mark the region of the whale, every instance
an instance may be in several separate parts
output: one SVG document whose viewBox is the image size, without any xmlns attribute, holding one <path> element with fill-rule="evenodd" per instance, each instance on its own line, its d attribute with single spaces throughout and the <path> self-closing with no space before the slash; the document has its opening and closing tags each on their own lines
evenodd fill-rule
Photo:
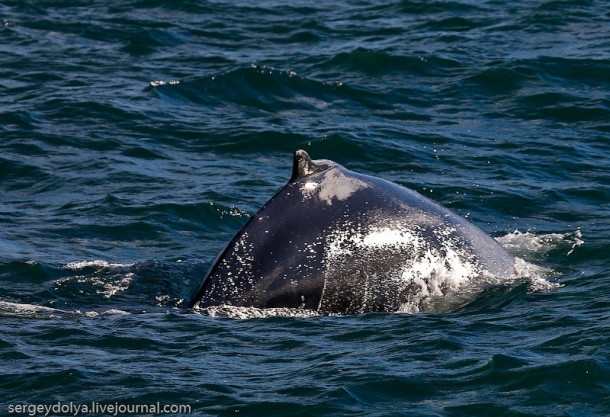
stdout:
<svg viewBox="0 0 610 417">
<path fill-rule="evenodd" d="M 456 294 L 477 282 L 504 279 L 515 276 L 515 259 L 495 239 L 464 218 L 415 191 L 384 179 L 351 171 L 336 162 L 324 159 L 313 160 L 305 150 L 297 150 L 294 154 L 292 174 L 287 184 L 254 214 L 219 254 L 190 301 L 189 308 L 203 310 L 216 306 L 251 307 L 261 309 L 282 308 L 307 310 L 323 314 L 353 314 L 375 312 L 425 311 L 428 304 L 441 302 L 449 294 Z"/>
</svg>

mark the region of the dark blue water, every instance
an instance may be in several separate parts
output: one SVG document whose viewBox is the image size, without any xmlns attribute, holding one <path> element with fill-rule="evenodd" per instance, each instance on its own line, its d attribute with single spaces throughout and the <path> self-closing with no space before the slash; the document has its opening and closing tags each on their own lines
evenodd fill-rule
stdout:
<svg viewBox="0 0 610 417">
<path fill-rule="evenodd" d="M 0 414 L 17 416 L 15 405 L 72 403 L 189 405 L 193 415 L 552 416 L 610 415 L 610 15 L 608 3 L 600 0 L 510 1 L 346 1 L 323 3 L 287 1 L 238 2 L 192 1 L 14 1 L 0 2 Z M 458 306 L 408 314 L 373 314 L 323 317 L 276 311 L 219 309 L 211 318 L 184 307 L 216 255 L 233 235 L 291 176 L 291 153 L 300 147 L 316 158 L 333 159 L 353 170 L 401 183 L 468 218 L 524 261 L 520 279 L 488 287 Z"/>
</svg>

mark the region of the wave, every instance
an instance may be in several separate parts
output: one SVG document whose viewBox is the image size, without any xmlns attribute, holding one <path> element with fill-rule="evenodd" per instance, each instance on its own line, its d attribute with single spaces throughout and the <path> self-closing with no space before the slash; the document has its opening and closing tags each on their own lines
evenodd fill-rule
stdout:
<svg viewBox="0 0 610 417">
<path fill-rule="evenodd" d="M 50 318 L 48 319 L 64 316 L 71 313 L 62 310 L 44 306 L 22 303 L 17 303 L 4 301 L 0 301 L 0 316 L 26 317 L 31 318 Z"/>
<path fill-rule="evenodd" d="M 179 230 L 180 226 L 188 222 L 190 230 L 200 230 L 208 233 L 235 228 L 242 225 L 249 217 L 249 213 L 232 205 L 226 205 L 215 201 L 214 197 L 221 197 L 212 193 L 208 193 L 213 199 L 209 201 L 175 203 L 171 202 L 157 203 L 148 203 L 136 202 L 110 194 L 100 198 L 78 204 L 67 204 L 58 209 L 58 213 L 68 218 L 78 215 L 88 219 L 105 218 L 105 221 L 98 224 L 87 223 L 90 227 L 100 230 L 111 230 L 116 227 L 126 227 L 134 230 L 151 228 L 151 233 L 158 225 Z M 76 221 L 75 228 L 84 226 Z"/>
<path fill-rule="evenodd" d="M 494 59 L 475 67 L 438 53 L 406 55 L 394 52 L 359 47 L 349 52 L 342 51 L 329 56 L 320 56 L 301 74 L 294 71 L 256 65 L 231 69 L 204 77 L 176 80 L 152 80 L 147 89 L 167 105 L 171 105 L 177 110 L 180 123 L 189 124 L 188 118 L 198 117 L 203 105 L 208 117 L 206 124 L 211 127 L 234 126 L 260 134 L 260 123 L 276 125 L 281 134 L 296 136 L 290 142 L 311 140 L 311 133 L 295 123 L 309 111 L 331 119 L 340 118 L 343 125 L 355 127 L 351 132 L 358 132 L 358 123 L 351 120 L 354 114 L 365 112 L 370 115 L 378 129 L 385 129 L 386 124 L 396 127 L 394 120 L 414 121 L 414 127 L 434 119 L 439 123 L 455 123 L 453 107 L 474 106 L 486 116 L 495 119 L 520 119 L 575 123 L 603 132 L 607 131 L 609 115 L 608 100 L 599 90 L 598 85 L 610 82 L 608 77 L 610 62 L 606 59 L 542 56 Z M 453 98 L 451 102 L 433 102 L 439 91 Z M 367 137 L 376 137 L 382 133 L 368 130 Z M 259 141 L 262 148 L 270 148 L 264 141 Z M 280 147 L 287 141 L 274 141 Z M 398 131 L 398 137 L 404 136 L 406 132 Z"/>
<path fill-rule="evenodd" d="M 14 317 L 34 319 L 72 319 L 80 317 L 91 318 L 101 316 L 123 315 L 132 313 L 117 309 L 100 310 L 100 312 L 94 311 L 67 310 L 26 303 L 17 303 L 4 301 L 0 301 L 0 317 Z"/>
<path fill-rule="evenodd" d="M 454 60 L 436 55 L 411 55 L 407 56 L 394 54 L 381 50 L 376 50 L 359 47 L 352 51 L 339 53 L 313 67 L 318 72 L 338 71 L 343 74 L 357 71 L 369 75 L 399 73 L 403 76 L 447 76 L 464 68 L 461 64 Z"/>
<path fill-rule="evenodd" d="M 179 260 L 172 262 L 148 261 L 131 264 L 112 263 L 104 260 L 73 261 L 61 266 L 53 266 L 36 262 L 15 262 L 0 265 L 0 277 L 12 277 L 10 281 L 5 279 L 5 285 L 0 292 L 1 306 L 6 315 L 61 318 L 73 315 L 89 317 L 111 314 L 118 312 L 141 313 L 145 311 L 165 311 L 169 309 L 183 309 L 184 304 L 199 283 L 208 265 L 200 260 Z"/>
<path fill-rule="evenodd" d="M 316 110 L 323 110 L 331 107 L 333 103 L 340 103 L 349 99 L 369 105 L 372 101 L 367 99 L 375 95 L 348 86 L 340 81 L 319 81 L 302 76 L 293 71 L 287 71 L 265 66 L 252 65 L 248 68 L 244 67 L 200 78 L 168 81 L 158 80 L 150 82 L 149 90 L 166 100 L 207 105 L 211 106 L 232 103 L 264 112 L 282 112 L 299 109 Z"/>
</svg>

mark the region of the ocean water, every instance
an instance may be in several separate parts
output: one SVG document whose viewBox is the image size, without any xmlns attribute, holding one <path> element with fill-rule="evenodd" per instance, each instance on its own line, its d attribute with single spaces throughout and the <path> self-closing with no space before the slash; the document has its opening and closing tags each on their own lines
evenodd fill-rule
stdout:
<svg viewBox="0 0 610 417">
<path fill-rule="evenodd" d="M 610 8 L 604 0 L 362 1 L 317 2 L 273 0 L 259 2 L 131 0 L 0 1 L 0 415 L 45 415 L 29 405 L 59 405 L 103 405 L 90 415 L 112 415 L 107 406 L 147 404 L 188 405 L 192 415 L 211 416 L 601 416 L 610 414 Z M 384 178 L 409 187 L 464 216 L 497 239 L 526 266 L 519 279 L 490 286 L 458 306 L 411 313 L 321 316 L 282 311 L 220 308 L 208 315 L 185 308 L 215 256 L 255 211 L 286 183 L 291 173 L 291 154 L 300 147 L 316 158 L 332 159 L 352 170 Z"/>
</svg>

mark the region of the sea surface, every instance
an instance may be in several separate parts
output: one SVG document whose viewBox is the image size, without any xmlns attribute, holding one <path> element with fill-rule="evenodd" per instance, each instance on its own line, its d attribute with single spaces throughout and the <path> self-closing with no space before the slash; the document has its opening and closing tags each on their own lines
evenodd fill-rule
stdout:
<svg viewBox="0 0 610 417">
<path fill-rule="evenodd" d="M 50 405 L 81 405 L 123 406 L 141 404 L 187 405 L 196 416 L 610 416 L 610 5 L 606 0 L 308 1 L 89 0 L 53 1 L 6 0 L 0 3 L 0 415 L 45 415 L 29 406 Z M 285 311 L 219 308 L 213 315 L 187 309 L 186 304 L 218 253 L 254 212 L 289 180 L 294 150 L 305 149 L 314 158 L 333 159 L 350 169 L 402 184 L 461 214 L 495 238 L 527 266 L 518 279 L 492 285 L 456 307 L 397 313 L 326 316 Z"/>
</svg>

